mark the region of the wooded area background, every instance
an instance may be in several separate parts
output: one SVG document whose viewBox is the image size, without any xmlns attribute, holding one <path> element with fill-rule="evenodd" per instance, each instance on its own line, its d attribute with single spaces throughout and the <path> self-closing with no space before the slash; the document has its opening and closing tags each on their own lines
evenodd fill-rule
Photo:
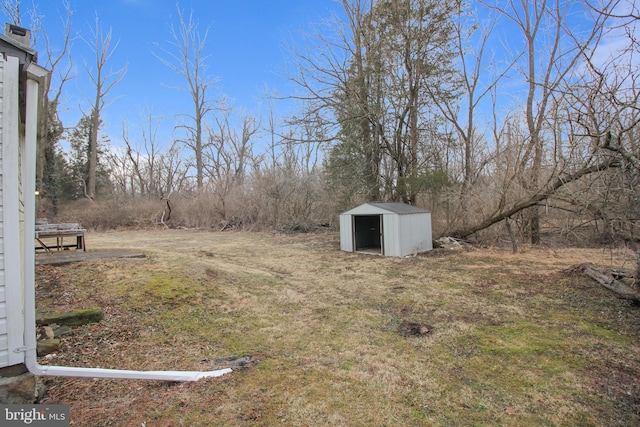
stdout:
<svg viewBox="0 0 640 427">
<path fill-rule="evenodd" d="M 55 28 L 40 27 L 37 9 L 27 11 L 18 0 L 0 2 L 6 17 L 15 25 L 30 27 L 41 64 L 52 71 L 48 123 L 40 136 L 38 208 L 51 219 L 76 221 L 91 229 L 159 225 L 225 229 L 232 228 L 310 231 L 322 227 L 335 227 L 338 213 L 366 201 L 384 200 L 401 201 L 432 210 L 435 236 L 482 239 L 509 234 L 513 243 L 524 240 L 537 244 L 547 232 L 573 242 L 587 230 L 590 239 L 622 239 L 636 249 L 638 241 L 640 149 L 637 139 L 639 114 L 637 81 L 640 46 L 636 27 L 640 13 L 633 2 L 538 0 L 446 2 L 435 0 L 341 0 L 344 14 L 324 21 L 297 46 L 292 46 L 290 78 L 299 90 L 266 100 L 267 112 L 258 116 L 238 110 L 212 95 L 213 72 L 204 53 L 208 34 L 195 19 L 197 11 L 180 10 L 170 28 L 170 41 L 155 52 L 160 64 L 179 75 L 192 102 L 190 111 L 175 111 L 175 129 L 169 138 L 158 133 L 160 119 L 150 111 L 143 122 L 121 124 L 122 146 L 111 146 L 110 136 L 102 132 L 102 111 L 109 106 L 110 91 L 126 76 L 126 66 L 109 63 L 118 39 L 97 16 L 92 34 L 84 36 L 95 54 L 86 70 L 96 89 L 92 108 L 74 125 L 59 121 L 60 100 L 73 76 L 72 2 L 60 2 L 67 11 L 66 25 Z M 62 30 L 66 41 L 62 49 L 50 49 L 47 33 Z M 277 107 L 283 101 L 296 103 L 296 111 L 284 116 Z"/>
</svg>

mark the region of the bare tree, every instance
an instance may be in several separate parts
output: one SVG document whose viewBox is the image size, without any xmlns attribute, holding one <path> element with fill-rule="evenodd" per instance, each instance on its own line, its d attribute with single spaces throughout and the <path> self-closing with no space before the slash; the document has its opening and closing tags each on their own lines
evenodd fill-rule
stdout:
<svg viewBox="0 0 640 427">
<path fill-rule="evenodd" d="M 187 167 L 175 142 L 169 147 L 165 149 L 157 134 L 162 120 L 153 116 L 150 111 L 141 122 L 141 126 L 134 128 L 132 135 L 127 123 L 123 123 L 122 135 L 125 146 L 122 150 L 114 149 L 109 150 L 108 155 L 112 181 L 116 183 L 123 194 L 128 194 L 134 198 L 139 196 L 160 199 L 167 197 L 172 193 L 189 190 L 186 185 Z"/>
<path fill-rule="evenodd" d="M 14 25 L 20 26 L 22 25 L 21 0 L 0 0 L 0 6 L 4 14 Z"/>
<path fill-rule="evenodd" d="M 99 128 L 101 123 L 101 115 L 103 110 L 107 104 L 107 97 L 116 84 L 123 79 L 127 69 L 126 65 L 115 71 L 108 71 L 106 67 L 117 47 L 117 42 L 112 47 L 112 30 L 110 29 L 105 33 L 103 33 L 98 16 L 96 16 L 94 28 L 92 30 L 92 40 L 84 40 L 91 48 L 95 56 L 94 69 L 87 68 L 89 77 L 95 89 L 95 94 L 91 109 L 90 117 L 91 125 L 89 143 L 88 173 L 87 186 L 87 197 L 92 200 L 95 200 L 98 143 Z"/>
<path fill-rule="evenodd" d="M 164 65 L 186 80 L 186 90 L 189 94 L 193 103 L 193 113 L 184 115 L 191 122 L 178 127 L 185 132 L 185 137 L 181 140 L 194 154 L 195 160 L 197 189 L 202 189 L 204 185 L 204 171 L 203 154 L 207 146 L 203 137 L 205 116 L 212 111 L 212 101 L 209 97 L 214 79 L 209 75 L 207 62 L 208 58 L 205 53 L 208 30 L 203 33 L 199 31 L 197 24 L 194 20 L 192 11 L 187 18 L 178 6 L 178 28 L 171 24 L 170 33 L 172 39 L 169 43 L 170 49 L 160 48 L 160 52 L 155 55 Z"/>
<path fill-rule="evenodd" d="M 426 88 L 443 117 L 453 126 L 458 144 L 454 144 L 454 151 L 458 146 L 461 153 L 460 158 L 461 168 L 456 180 L 462 182 L 459 198 L 463 225 L 468 225 L 471 200 L 474 186 L 495 154 L 490 152 L 484 133 L 490 128 L 490 116 L 483 116 L 483 112 L 491 112 L 489 99 L 495 92 L 496 87 L 512 68 L 519 56 L 502 63 L 495 60 L 489 48 L 495 37 L 494 32 L 497 22 L 495 16 L 489 16 L 481 22 L 478 21 L 478 11 L 461 4 L 454 19 L 455 23 L 455 41 L 454 46 L 460 74 L 459 97 L 441 97 L 430 85 Z M 497 113 L 494 109 L 494 123 L 497 118 Z M 492 67 L 501 67 L 494 71 Z"/>
<path fill-rule="evenodd" d="M 593 11 L 601 18 L 611 20 L 607 37 L 615 47 L 603 46 L 597 50 L 581 44 L 585 76 L 582 82 L 571 95 L 571 120 L 576 132 L 582 134 L 596 153 L 614 158 L 621 166 L 618 170 L 602 176 L 593 184 L 590 197 L 574 198 L 571 202 L 604 223 L 608 234 L 623 240 L 635 251 L 637 257 L 636 286 L 640 277 L 640 192 L 640 147 L 638 140 L 640 133 L 640 99 L 639 80 L 640 66 L 637 61 L 640 48 L 637 37 L 637 26 L 640 22 L 640 14 L 634 4 L 613 0 L 596 7 L 592 5 Z"/>
<path fill-rule="evenodd" d="M 45 61 L 42 65 L 50 71 L 49 78 L 45 79 L 45 90 L 48 96 L 41 99 L 42 105 L 40 110 L 48 113 L 46 120 L 40 120 L 40 126 L 38 130 L 36 181 L 40 194 L 38 209 L 45 209 L 41 202 L 45 199 L 53 212 L 57 212 L 57 181 L 58 171 L 56 171 L 56 144 L 64 132 L 64 128 L 58 117 L 58 111 L 61 97 L 65 84 L 73 78 L 73 63 L 70 51 L 73 40 L 71 32 L 72 26 L 72 10 L 69 2 L 64 0 L 60 2 L 64 10 L 64 15 L 61 24 L 55 28 L 61 28 L 62 34 L 62 45 L 56 48 L 50 43 L 49 32 L 44 28 L 43 18 L 34 4 L 25 12 L 30 19 L 31 45 L 35 48 L 39 47 L 39 41 L 43 40 L 44 47 Z M 1 0 L 0 6 L 8 20 L 15 25 L 24 26 L 23 11 L 21 0 Z"/>
<path fill-rule="evenodd" d="M 215 127 L 208 127 L 208 148 L 204 155 L 206 160 L 205 169 L 210 179 L 209 186 L 218 201 L 218 212 L 223 220 L 229 220 L 233 214 L 229 214 L 227 207 L 231 192 L 240 188 L 244 183 L 250 161 L 253 156 L 253 138 L 260 129 L 260 125 L 253 116 L 246 114 L 241 116 L 238 121 L 240 132 L 234 126 L 235 119 L 233 109 L 222 102 L 219 115 L 215 119 Z"/>
<path fill-rule="evenodd" d="M 50 41 L 49 33 L 45 31 L 41 16 L 35 8 L 31 13 L 31 18 L 33 25 L 43 42 L 46 56 L 46 61 L 44 65 L 54 77 L 48 89 L 49 93 L 49 103 L 57 107 L 60 103 L 60 99 L 64 89 L 65 84 L 75 77 L 73 59 L 70 53 L 71 47 L 75 38 L 72 34 L 72 20 L 73 10 L 69 1 L 63 0 L 62 4 L 64 11 L 64 15 L 61 19 L 61 23 L 60 27 L 63 33 L 61 46 L 55 48 Z"/>
<path fill-rule="evenodd" d="M 527 128 L 527 134 L 524 141 L 525 151 L 521 159 L 522 186 L 534 194 L 549 184 L 542 175 L 543 170 L 545 134 L 549 129 L 548 115 L 552 114 L 549 110 L 554 99 L 566 85 L 566 79 L 571 76 L 582 56 L 579 47 L 572 43 L 567 44 L 574 36 L 567 23 L 571 3 L 558 0 L 521 0 L 510 4 L 490 7 L 504 16 L 510 24 L 519 30 L 524 39 L 523 49 L 518 55 L 523 59 L 517 62 L 519 72 L 526 87 L 524 110 Z M 529 235 L 532 243 L 536 244 L 540 242 L 540 212 L 537 206 L 532 206 L 529 210 Z M 581 44 L 591 46 L 597 43 L 603 29 L 603 19 L 597 18 L 588 31 L 580 36 Z"/>
<path fill-rule="evenodd" d="M 302 136 L 311 137 L 312 141 L 297 141 L 301 143 L 314 143 L 335 144 L 329 153 L 329 176 L 335 193 L 348 199 L 361 197 L 376 200 L 382 198 L 381 159 L 381 145 L 379 129 L 375 123 L 377 99 L 381 99 L 378 82 L 382 77 L 381 62 L 367 61 L 367 54 L 370 58 L 378 48 L 375 33 L 369 30 L 370 11 L 374 2 L 370 0 L 341 0 L 345 12 L 346 22 L 336 16 L 322 23 L 322 27 L 304 41 L 308 44 L 302 48 L 292 48 L 292 54 L 296 61 L 296 68 L 289 78 L 302 91 L 294 97 L 300 106 L 298 115 L 288 120 L 289 127 L 300 128 L 312 125 L 321 132 L 290 132 L 287 136 L 289 142 L 296 142 L 290 139 Z M 347 168 L 346 177 L 341 173 Z"/>
<path fill-rule="evenodd" d="M 498 170 L 509 171 L 508 175 L 502 174 L 502 183 L 496 187 L 504 189 L 492 212 L 486 214 L 480 223 L 456 230 L 455 235 L 467 236 L 516 214 L 521 216 L 521 223 L 532 243 L 540 242 L 540 227 L 541 205 L 557 195 L 571 183 L 576 183 L 611 167 L 619 166 L 619 162 L 609 157 L 598 156 L 584 144 L 588 141 L 573 134 L 573 130 L 565 125 L 568 121 L 568 107 L 572 101 L 569 96 L 580 80 L 580 67 L 584 48 L 593 49 L 598 45 L 605 27 L 606 18 L 596 15 L 580 33 L 573 31 L 568 23 L 571 3 L 558 0 L 523 1 L 487 6 L 507 20 L 504 24 L 513 26 L 522 34 L 524 42 L 521 49 L 514 54 L 516 73 L 510 73 L 509 78 L 511 85 L 518 77 L 522 84 L 522 109 L 512 111 L 502 123 L 494 122 L 494 143 L 497 148 L 510 147 L 508 159 L 512 162 L 508 167 L 498 166 Z"/>
<path fill-rule="evenodd" d="M 132 175 L 131 180 L 137 181 L 135 194 L 160 198 L 167 194 L 166 189 L 166 183 L 163 182 L 162 175 L 168 173 L 164 170 L 164 158 L 171 150 L 171 148 L 165 151 L 161 148 L 165 145 L 159 138 L 158 132 L 163 118 L 154 116 L 150 111 L 140 121 L 140 126 L 137 126 L 134 137 L 130 136 L 127 124 L 123 124 L 123 138 L 126 148 L 126 153 L 132 168 Z"/>
</svg>

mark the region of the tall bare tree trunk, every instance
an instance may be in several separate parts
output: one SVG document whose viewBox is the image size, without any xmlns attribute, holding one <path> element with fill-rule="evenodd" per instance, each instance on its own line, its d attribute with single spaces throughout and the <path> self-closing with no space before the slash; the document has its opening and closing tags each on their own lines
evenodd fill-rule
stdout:
<svg viewBox="0 0 640 427">
<path fill-rule="evenodd" d="M 91 112 L 90 121 L 91 125 L 89 141 L 88 174 L 85 193 L 89 199 L 95 200 L 96 192 L 97 163 L 98 159 L 97 153 L 98 149 L 99 130 L 101 122 L 101 113 L 107 102 L 107 96 L 113 87 L 122 80 L 126 72 L 126 66 L 122 67 L 118 71 L 105 73 L 105 67 L 118 45 L 111 46 L 112 38 L 112 32 L 110 28 L 107 33 L 103 35 L 98 17 L 96 16 L 93 32 L 93 40 L 84 40 L 93 50 L 95 57 L 95 70 L 88 72 L 95 89 L 95 97 Z"/>
<path fill-rule="evenodd" d="M 88 169 L 86 195 L 90 200 L 95 200 L 96 186 L 97 156 L 97 152 L 98 130 L 100 122 L 100 114 L 97 108 L 94 106 L 91 117 L 91 126 L 89 142 Z M 96 96 L 96 106 L 99 101 L 99 96 Z"/>
<path fill-rule="evenodd" d="M 205 167 L 203 159 L 204 151 L 208 145 L 203 140 L 203 121 L 205 117 L 212 109 L 211 105 L 212 100 L 208 99 L 208 92 L 213 81 L 208 74 L 205 51 L 208 30 L 203 33 L 200 32 L 193 16 L 193 10 L 187 18 L 178 5 L 178 28 L 170 26 L 170 34 L 172 39 L 169 43 L 170 49 L 163 49 L 162 55 L 155 55 L 163 64 L 186 80 L 186 91 L 190 94 L 193 105 L 193 114 L 185 114 L 193 122 L 177 126 L 185 132 L 185 137 L 179 140 L 192 151 L 195 159 L 196 177 L 196 185 L 199 190 L 204 189 L 204 171 Z"/>
<path fill-rule="evenodd" d="M 199 190 L 204 187 L 204 173 L 203 154 L 202 131 L 202 122 L 203 116 L 202 111 L 198 106 L 198 101 L 196 98 L 195 125 L 194 152 L 196 163 L 196 183 Z"/>
</svg>

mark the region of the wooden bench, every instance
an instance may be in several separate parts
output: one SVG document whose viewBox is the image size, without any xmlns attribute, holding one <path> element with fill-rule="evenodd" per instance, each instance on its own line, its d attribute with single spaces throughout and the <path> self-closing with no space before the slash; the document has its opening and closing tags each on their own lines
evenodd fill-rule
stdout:
<svg viewBox="0 0 640 427">
<path fill-rule="evenodd" d="M 78 223 L 64 223 L 60 224 L 37 224 L 35 230 L 35 238 L 40 245 L 41 246 L 36 246 L 36 251 L 41 248 L 47 252 L 54 250 L 60 251 L 74 248 L 79 251 L 86 251 L 85 239 L 84 236 L 86 229 L 81 229 Z M 48 245 L 43 242 L 43 239 L 51 239 L 53 238 L 57 239 L 55 245 L 50 244 Z M 65 243 L 64 241 L 65 237 L 75 238 L 75 243 Z"/>
</svg>

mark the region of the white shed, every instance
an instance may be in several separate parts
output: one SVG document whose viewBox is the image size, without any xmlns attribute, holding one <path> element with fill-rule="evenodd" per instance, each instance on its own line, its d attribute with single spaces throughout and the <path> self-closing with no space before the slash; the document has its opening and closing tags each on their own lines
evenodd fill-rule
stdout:
<svg viewBox="0 0 640 427">
<path fill-rule="evenodd" d="M 427 210 L 403 203 L 385 202 L 369 202 L 345 212 L 340 215 L 340 249 L 349 252 L 355 252 L 379 254 L 387 256 L 405 256 L 428 251 L 433 248 L 432 243 L 431 212 Z"/>
</svg>

